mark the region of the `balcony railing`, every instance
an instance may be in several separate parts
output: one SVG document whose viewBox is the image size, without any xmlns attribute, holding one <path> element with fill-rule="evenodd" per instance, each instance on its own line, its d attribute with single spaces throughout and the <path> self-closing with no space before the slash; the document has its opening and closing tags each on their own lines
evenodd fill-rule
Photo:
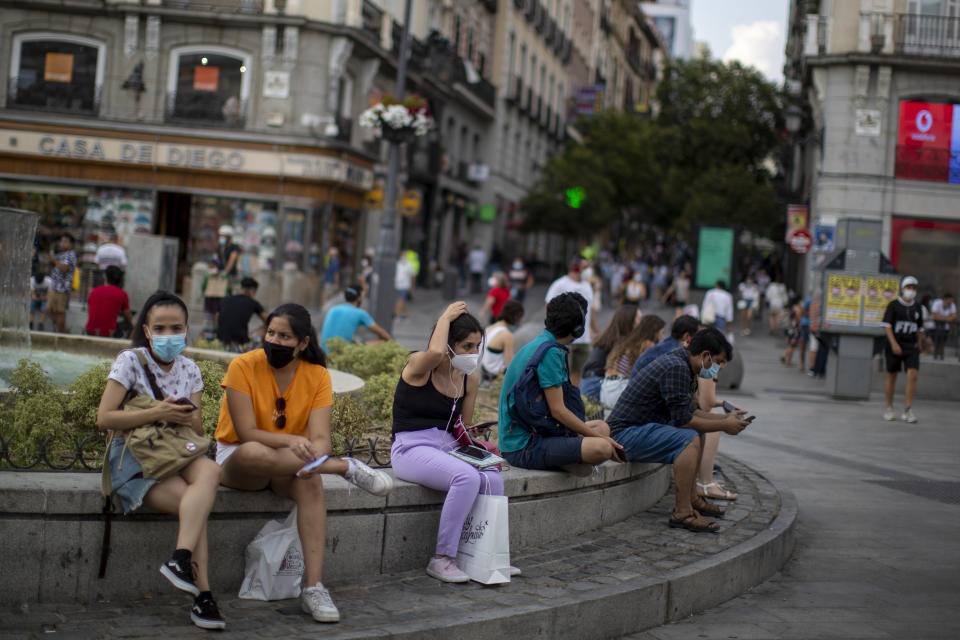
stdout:
<svg viewBox="0 0 960 640">
<path fill-rule="evenodd" d="M 475 96 L 490 107 L 494 107 L 496 103 L 496 88 L 486 79 L 481 76 L 476 82 L 468 82 L 463 58 L 456 57 L 454 67 L 453 82 L 457 82 L 461 83 Z"/>
<path fill-rule="evenodd" d="M 202 127 L 244 128 L 245 124 L 247 106 L 246 101 L 233 97 L 223 101 L 216 93 L 198 92 L 187 92 L 181 95 L 171 92 L 166 95 L 165 121 L 184 125 Z"/>
<path fill-rule="evenodd" d="M 166 8 L 181 9 L 189 9 L 203 11 L 230 12 L 231 13 L 262 13 L 264 8 L 264 0 L 162 0 L 161 5 Z"/>
<path fill-rule="evenodd" d="M 960 17 L 951 17 L 909 14 L 897 14 L 894 20 L 894 42 L 895 52 L 899 54 L 944 57 L 960 57 Z"/>
<path fill-rule="evenodd" d="M 364 0 L 362 6 L 362 30 L 371 36 L 377 41 L 380 41 L 381 28 L 383 17 L 383 11 L 377 7 L 374 3 L 369 0 Z"/>
</svg>

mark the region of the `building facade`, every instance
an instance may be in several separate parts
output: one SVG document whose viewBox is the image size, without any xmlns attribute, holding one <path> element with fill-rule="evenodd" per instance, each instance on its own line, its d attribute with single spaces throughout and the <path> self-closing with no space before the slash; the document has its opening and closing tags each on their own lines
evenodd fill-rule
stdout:
<svg viewBox="0 0 960 640">
<path fill-rule="evenodd" d="M 791 3 L 785 76 L 798 122 L 790 184 L 796 199 L 809 202 L 812 222 L 826 231 L 843 217 L 882 221 L 882 249 L 901 273 L 915 275 L 921 282 L 920 293 L 958 292 L 960 283 L 960 159 L 960 3 L 955 0 L 862 0 L 858 2 L 795 0 Z"/>
<path fill-rule="evenodd" d="M 695 57 L 696 51 L 691 20 L 691 0 L 659 0 L 655 2 L 642 1 L 639 6 L 652 20 L 655 26 L 660 32 L 670 56 L 679 59 L 689 59 Z"/>
</svg>

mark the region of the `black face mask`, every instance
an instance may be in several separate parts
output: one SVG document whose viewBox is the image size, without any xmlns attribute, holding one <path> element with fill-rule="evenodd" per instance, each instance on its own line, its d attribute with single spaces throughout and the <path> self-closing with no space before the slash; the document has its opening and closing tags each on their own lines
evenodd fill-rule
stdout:
<svg viewBox="0 0 960 640">
<path fill-rule="evenodd" d="M 271 367 L 278 369 L 287 366 L 294 358 L 294 347 L 287 346 L 265 341 L 263 344 L 263 349 L 265 352 L 268 363 Z"/>
</svg>

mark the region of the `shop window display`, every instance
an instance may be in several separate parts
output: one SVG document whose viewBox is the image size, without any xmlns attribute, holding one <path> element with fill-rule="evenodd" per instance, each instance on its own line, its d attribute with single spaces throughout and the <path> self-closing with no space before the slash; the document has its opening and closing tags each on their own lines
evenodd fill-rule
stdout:
<svg viewBox="0 0 960 640">
<path fill-rule="evenodd" d="M 277 203 L 228 198 L 197 196 L 193 198 L 191 217 L 191 231 L 189 247 L 189 262 L 205 261 L 216 254 L 218 241 L 217 232 L 220 226 L 226 224 L 232 226 L 235 234 L 233 241 L 243 249 L 238 270 L 246 275 L 274 267 L 277 239 Z"/>
</svg>

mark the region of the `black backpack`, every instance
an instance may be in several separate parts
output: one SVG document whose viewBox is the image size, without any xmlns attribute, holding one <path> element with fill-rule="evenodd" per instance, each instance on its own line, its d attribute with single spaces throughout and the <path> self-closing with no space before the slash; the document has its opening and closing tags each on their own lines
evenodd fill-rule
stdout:
<svg viewBox="0 0 960 640">
<path fill-rule="evenodd" d="M 544 391 L 540 386 L 537 374 L 537 368 L 548 350 L 555 347 L 567 353 L 568 349 L 556 341 L 546 341 L 538 347 L 527 363 L 525 370 L 509 391 L 505 399 L 507 402 L 512 395 L 514 402 L 509 411 L 512 421 L 532 433 L 545 437 L 564 437 L 577 435 L 551 416 Z M 579 389 L 570 382 L 569 377 L 562 385 L 564 403 L 567 409 L 574 413 L 580 420 L 585 420 L 585 409 Z"/>
</svg>

